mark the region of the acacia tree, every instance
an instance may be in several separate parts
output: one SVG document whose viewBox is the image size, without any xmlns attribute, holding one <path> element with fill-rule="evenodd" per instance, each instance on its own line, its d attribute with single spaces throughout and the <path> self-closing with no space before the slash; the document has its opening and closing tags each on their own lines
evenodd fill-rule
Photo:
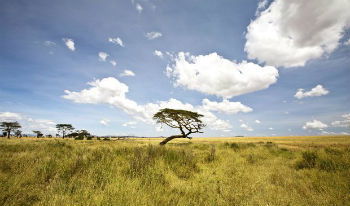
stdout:
<svg viewBox="0 0 350 206">
<path fill-rule="evenodd" d="M 177 128 L 180 130 L 181 134 L 179 135 L 175 135 L 168 137 L 159 144 L 161 145 L 165 145 L 165 144 L 173 139 L 178 138 L 187 138 L 191 139 L 190 134 L 195 133 L 201 133 L 203 132 L 199 131 L 207 125 L 203 124 L 200 118 L 204 116 L 203 115 L 195 112 L 184 110 L 177 110 L 173 109 L 165 108 L 154 114 L 153 119 L 158 123 L 164 124 L 163 123 L 172 128 Z"/>
<path fill-rule="evenodd" d="M 15 131 L 15 135 L 17 138 L 21 138 L 22 136 L 22 131 L 21 130 L 17 130 Z"/>
<path fill-rule="evenodd" d="M 33 133 L 35 133 L 37 137 L 38 138 L 43 137 L 43 133 L 40 131 L 33 131 Z"/>
<path fill-rule="evenodd" d="M 4 133 L 5 131 L 8 139 L 9 139 L 12 131 L 14 132 L 18 129 L 22 127 L 21 126 L 17 121 L 15 122 L 2 122 L 0 123 L 0 127 Z"/>
<path fill-rule="evenodd" d="M 91 134 L 86 130 L 78 130 L 68 135 L 67 136 L 79 139 L 80 140 L 84 140 L 82 139 L 87 138 L 91 136 Z"/>
<path fill-rule="evenodd" d="M 62 135 L 63 139 L 64 139 L 67 133 L 73 131 L 74 129 L 74 127 L 70 124 L 58 124 L 57 123 L 56 128 L 58 131 L 58 133 L 62 133 Z"/>
</svg>

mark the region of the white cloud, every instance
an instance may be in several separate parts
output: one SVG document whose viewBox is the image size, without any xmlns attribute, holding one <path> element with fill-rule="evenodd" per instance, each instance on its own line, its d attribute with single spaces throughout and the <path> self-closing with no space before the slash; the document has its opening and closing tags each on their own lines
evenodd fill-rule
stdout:
<svg viewBox="0 0 350 206">
<path fill-rule="evenodd" d="M 304 66 L 308 60 L 319 58 L 323 55 L 333 52 L 339 46 L 339 41 L 343 36 L 346 30 L 350 25 L 350 1 L 344 0 L 333 0 L 331 3 L 327 0 L 276 0 L 271 3 L 267 9 L 261 12 L 259 16 L 251 22 L 247 29 L 245 49 L 250 59 L 258 59 L 259 62 L 265 62 L 269 65 L 289 67 Z"/>
<path fill-rule="evenodd" d="M 22 119 L 22 115 L 18 113 L 7 112 L 3 112 L 1 113 L 0 114 L 0 121 L 15 121 L 20 120 Z"/>
<path fill-rule="evenodd" d="M 114 66 L 118 65 L 116 64 L 118 63 L 114 60 L 111 60 L 110 63 Z"/>
<path fill-rule="evenodd" d="M 64 38 L 62 39 L 65 44 L 69 50 L 70 49 L 71 51 L 75 51 L 75 44 L 73 40 L 68 38 Z"/>
<path fill-rule="evenodd" d="M 48 47 L 51 47 L 56 45 L 56 43 L 52 41 L 46 40 L 48 41 L 44 41 L 44 45 Z"/>
<path fill-rule="evenodd" d="M 138 12 L 141 13 L 143 10 L 143 8 L 138 2 L 135 7 Z"/>
<path fill-rule="evenodd" d="M 157 50 L 155 50 L 154 53 L 154 55 L 159 57 L 162 58 L 163 58 L 163 53 L 161 51 Z"/>
<path fill-rule="evenodd" d="M 217 102 L 211 101 L 207 99 L 203 99 L 202 102 L 204 109 L 205 109 L 209 111 L 215 111 L 224 113 L 229 114 L 235 114 L 239 112 L 244 112 L 244 113 L 253 111 L 251 107 L 246 106 L 239 102 L 231 102 L 227 100 L 223 100 L 222 102 Z"/>
<path fill-rule="evenodd" d="M 268 0 L 261 0 L 258 2 L 258 6 L 255 14 L 257 17 L 263 9 L 265 9 L 268 3 Z"/>
<path fill-rule="evenodd" d="M 262 67 L 256 64 L 243 61 L 244 62 L 238 63 L 224 58 L 215 53 L 212 53 L 207 55 L 191 56 L 189 53 L 179 52 L 177 56 L 174 60 L 174 64 L 167 67 L 167 75 L 174 78 L 175 82 L 175 86 L 179 85 L 187 87 L 189 89 L 198 91 L 207 94 L 216 95 L 224 98 L 228 98 L 268 88 L 269 86 L 277 81 L 278 71 L 276 68 L 269 66 Z"/>
<path fill-rule="evenodd" d="M 128 92 L 128 86 L 115 78 L 109 77 L 101 80 L 97 80 L 93 82 L 89 82 L 90 88 L 77 92 L 73 92 L 66 90 L 63 98 L 70 100 L 77 103 L 94 104 L 106 104 L 111 105 L 122 110 L 136 119 L 148 123 L 155 123 L 152 119 L 153 115 L 161 109 L 164 108 L 181 109 L 194 111 L 204 115 L 203 122 L 207 124 L 210 129 L 226 131 L 230 130 L 232 126 L 229 121 L 220 119 L 212 112 L 206 109 L 207 108 L 203 105 L 194 106 L 187 103 L 183 103 L 180 101 L 172 98 L 167 101 L 159 101 L 155 103 L 148 103 L 144 105 L 139 105 L 134 101 L 127 98 L 126 95 Z"/>
<path fill-rule="evenodd" d="M 329 91 L 325 89 L 322 85 L 317 85 L 317 86 L 313 88 L 309 91 L 305 91 L 304 89 L 298 89 L 298 90 L 294 96 L 295 98 L 300 99 L 307 97 L 321 96 L 326 95 L 330 92 Z"/>
<path fill-rule="evenodd" d="M 274 130 L 274 128 L 270 127 L 271 128 L 267 128 L 270 130 Z"/>
<path fill-rule="evenodd" d="M 240 125 L 240 127 L 248 131 L 253 131 L 253 129 L 246 124 L 244 123 Z"/>
<path fill-rule="evenodd" d="M 102 119 L 101 121 L 100 119 L 100 124 L 101 124 L 105 126 L 109 125 L 110 120 L 106 119 Z"/>
<path fill-rule="evenodd" d="M 134 124 L 135 125 L 138 123 L 135 121 L 129 121 L 124 123 L 123 122 L 122 126 L 127 127 L 135 128 Z"/>
<path fill-rule="evenodd" d="M 18 121 L 22 127 L 20 130 L 22 130 L 24 134 L 25 133 L 32 133 L 32 130 L 38 130 L 44 133 L 56 134 L 56 129 L 55 127 L 56 123 L 50 120 L 38 119 L 34 119 L 18 113 L 8 112 L 0 112 L 0 121 Z"/>
<path fill-rule="evenodd" d="M 106 61 L 107 57 L 110 55 L 104 52 L 99 52 L 98 54 L 100 62 L 101 61 Z"/>
<path fill-rule="evenodd" d="M 255 120 L 255 123 L 260 124 L 262 122 L 259 120 Z"/>
<path fill-rule="evenodd" d="M 123 42 L 121 39 L 122 38 L 116 37 L 118 38 L 110 38 L 112 37 L 108 38 L 108 41 L 115 44 L 120 46 L 123 47 L 124 47 L 124 43 Z"/>
<path fill-rule="evenodd" d="M 97 80 L 93 82 L 88 83 L 91 87 L 83 90 L 79 92 L 73 92 L 66 90 L 63 92 L 67 93 L 62 97 L 77 103 L 94 104 L 109 104 L 121 109 L 125 112 L 133 116 L 138 116 L 144 120 L 146 119 L 143 109 L 135 102 L 131 100 L 126 97 L 126 93 L 128 92 L 128 86 L 123 83 L 119 82 L 116 78 L 110 77 L 101 80 Z"/>
<path fill-rule="evenodd" d="M 330 124 L 334 127 L 339 127 L 350 128 L 350 112 L 349 114 L 345 114 L 341 116 L 344 119 L 340 120 L 334 121 Z"/>
<path fill-rule="evenodd" d="M 147 32 L 149 33 L 145 33 L 147 34 L 145 35 L 147 39 L 152 40 L 158 38 L 162 36 L 162 33 L 158 32 Z"/>
<path fill-rule="evenodd" d="M 317 120 L 312 120 L 314 121 L 310 121 L 306 122 L 302 128 L 305 130 L 308 129 L 317 129 L 321 130 L 328 127 L 328 125 L 322 122 Z"/>
<path fill-rule="evenodd" d="M 135 76 L 135 73 L 133 71 L 129 70 L 124 70 L 123 73 L 120 74 L 120 76 Z"/>
<path fill-rule="evenodd" d="M 344 42 L 344 45 L 349 46 L 350 44 L 350 37 L 348 40 Z"/>
</svg>

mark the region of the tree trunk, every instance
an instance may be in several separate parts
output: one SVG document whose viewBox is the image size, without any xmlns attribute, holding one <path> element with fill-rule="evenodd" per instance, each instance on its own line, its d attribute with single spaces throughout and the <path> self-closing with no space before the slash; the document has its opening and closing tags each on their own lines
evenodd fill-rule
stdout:
<svg viewBox="0 0 350 206">
<path fill-rule="evenodd" d="M 186 138 L 182 135 L 174 135 L 169 137 L 168 137 L 161 142 L 160 141 L 160 145 L 165 145 L 165 144 L 173 139 L 178 138 Z"/>
<path fill-rule="evenodd" d="M 7 132 L 7 138 L 10 139 L 10 132 Z"/>
</svg>

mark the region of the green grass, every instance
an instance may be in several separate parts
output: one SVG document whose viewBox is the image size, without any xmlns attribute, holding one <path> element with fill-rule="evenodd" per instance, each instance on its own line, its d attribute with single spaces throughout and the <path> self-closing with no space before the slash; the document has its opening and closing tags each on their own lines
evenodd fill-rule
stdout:
<svg viewBox="0 0 350 206">
<path fill-rule="evenodd" d="M 182 205 L 299 205 L 350 205 L 350 146 L 345 140 L 339 143 L 337 138 L 324 140 L 317 139 L 316 143 L 299 139 L 293 141 L 278 143 L 279 139 L 256 139 L 256 141 L 236 139 L 204 139 L 191 141 L 179 140 L 162 147 L 157 145 L 159 141 L 151 140 L 88 141 L 45 139 L 0 139 L 0 205 Z"/>
</svg>

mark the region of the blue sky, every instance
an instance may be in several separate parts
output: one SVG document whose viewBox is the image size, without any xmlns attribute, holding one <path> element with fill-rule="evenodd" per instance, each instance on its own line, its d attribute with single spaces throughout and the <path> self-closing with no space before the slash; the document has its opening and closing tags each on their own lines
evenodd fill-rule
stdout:
<svg viewBox="0 0 350 206">
<path fill-rule="evenodd" d="M 237 135 L 254 136 L 334 134 L 350 133 L 349 83 L 350 77 L 350 29 L 349 1 L 336 0 L 331 5 L 325 0 L 314 0 L 306 2 L 299 0 L 288 1 L 226 0 L 213 1 L 209 0 L 103 0 L 99 1 L 87 0 L 33 1 L 15 0 L 7 1 L 1 0 L 0 5 L 0 121 L 17 120 L 23 125 L 23 131 L 28 133 L 38 129 L 55 135 L 54 124 L 59 123 L 70 123 L 78 129 L 86 129 L 97 135 L 117 135 L 164 136 L 178 132 L 154 124 L 150 116 L 159 109 L 166 107 L 192 110 L 205 114 L 207 126 L 204 133 L 197 136 L 233 136 Z"/>
</svg>

